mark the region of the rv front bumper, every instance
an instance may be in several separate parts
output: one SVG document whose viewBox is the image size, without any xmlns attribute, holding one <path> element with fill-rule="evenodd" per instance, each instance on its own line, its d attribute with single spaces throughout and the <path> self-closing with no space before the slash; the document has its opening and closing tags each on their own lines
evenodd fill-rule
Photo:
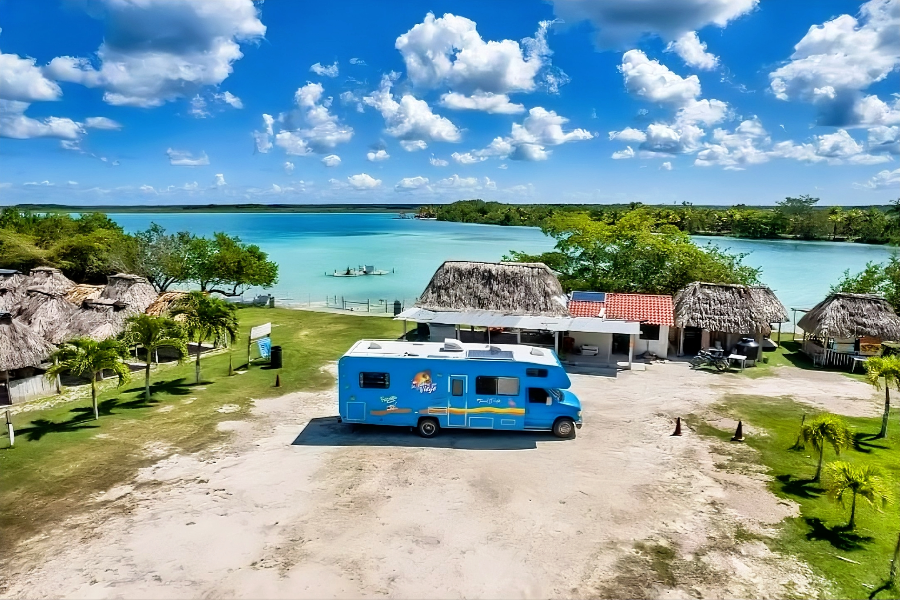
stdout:
<svg viewBox="0 0 900 600">
<path fill-rule="evenodd" d="M 582 422 L 576 422 L 575 425 L 576 429 L 581 429 L 583 424 Z"/>
</svg>

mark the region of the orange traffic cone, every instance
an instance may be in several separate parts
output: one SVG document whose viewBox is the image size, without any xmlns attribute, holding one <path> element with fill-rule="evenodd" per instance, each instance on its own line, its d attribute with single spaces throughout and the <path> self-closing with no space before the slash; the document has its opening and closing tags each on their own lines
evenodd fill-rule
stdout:
<svg viewBox="0 0 900 600">
<path fill-rule="evenodd" d="M 676 421 L 676 426 L 675 430 L 671 436 L 682 436 L 681 424 L 681 420 L 679 416 Z"/>
<path fill-rule="evenodd" d="M 276 376 L 275 387 L 281 387 L 280 374 L 277 374 Z"/>
<path fill-rule="evenodd" d="M 744 441 L 742 430 L 742 422 L 743 421 L 739 420 L 734 437 L 731 438 L 731 441 L 739 442 Z"/>
</svg>

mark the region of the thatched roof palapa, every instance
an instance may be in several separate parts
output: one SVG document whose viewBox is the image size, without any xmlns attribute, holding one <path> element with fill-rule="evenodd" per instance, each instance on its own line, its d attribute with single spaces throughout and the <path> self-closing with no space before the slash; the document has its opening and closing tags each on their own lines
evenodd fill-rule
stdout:
<svg viewBox="0 0 900 600">
<path fill-rule="evenodd" d="M 732 333 L 755 334 L 767 335 L 771 333 L 771 322 L 780 320 L 782 315 L 786 318 L 786 310 L 768 288 L 752 288 L 743 285 L 694 282 L 678 292 L 675 296 L 675 322 L 678 327 L 695 327 L 706 330 Z"/>
<path fill-rule="evenodd" d="M 58 344 L 66 339 L 66 331 L 69 321 L 78 309 L 61 294 L 54 294 L 41 287 L 29 288 L 24 299 L 19 303 L 15 316 L 30 326 L 33 331 L 48 341 Z"/>
<path fill-rule="evenodd" d="M 131 314 L 143 313 L 157 298 L 158 294 L 146 278 L 134 275 L 120 273 L 108 277 L 108 282 L 99 298 L 113 300 L 123 303 Z"/>
<path fill-rule="evenodd" d="M 24 323 L 14 318 L 7 312 L 0 312 L 0 372 L 9 371 L 39 365 L 53 352 L 54 347 Z"/>
<path fill-rule="evenodd" d="M 59 269 L 48 267 L 37 267 L 31 270 L 26 282 L 26 289 L 40 288 L 47 293 L 61 295 L 67 293 L 71 288 L 75 287 L 76 284 L 63 275 Z"/>
<path fill-rule="evenodd" d="M 511 315 L 547 316 L 562 317 L 569 316 L 566 296 L 557 278 L 544 263 L 496 263 L 457 261 L 446 261 L 437 269 L 415 306 L 434 311 L 488 311 Z"/>
<path fill-rule="evenodd" d="M 12 312 L 25 295 L 25 283 L 28 278 L 18 271 L 9 269 L 0 269 L 0 312 Z"/>
<path fill-rule="evenodd" d="M 879 296 L 864 294 L 834 293 L 808 311 L 798 323 L 799 327 L 811 335 L 829 338 L 854 339 L 864 337 L 873 337 L 881 340 L 900 341 L 900 319 L 887 301 Z"/>
<path fill-rule="evenodd" d="M 146 314 L 153 316 L 168 316 L 171 309 L 178 300 L 188 295 L 188 292 L 176 290 L 162 293 L 157 298 L 145 311 Z"/>
</svg>

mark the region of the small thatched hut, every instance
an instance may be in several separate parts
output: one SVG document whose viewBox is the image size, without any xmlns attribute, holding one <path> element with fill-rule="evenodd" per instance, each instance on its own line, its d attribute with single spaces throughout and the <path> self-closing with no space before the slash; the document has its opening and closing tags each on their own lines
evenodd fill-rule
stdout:
<svg viewBox="0 0 900 600">
<path fill-rule="evenodd" d="M 38 368 L 54 350 L 53 346 L 22 322 L 13 318 L 9 312 L 0 312 L 0 404 L 10 404 L 15 400 L 22 400 L 52 392 L 47 390 L 48 386 Z"/>
<path fill-rule="evenodd" d="M 126 319 L 130 316 L 142 313 L 157 299 L 157 294 L 153 287 L 142 277 L 126 274 L 109 275 L 108 282 L 98 297 L 84 299 L 81 308 L 69 321 L 66 333 L 67 338 L 85 336 L 99 341 L 117 335 L 124 330 Z"/>
<path fill-rule="evenodd" d="M 28 288 L 24 297 L 17 307 L 14 316 L 24 322 L 37 334 L 51 343 L 60 343 L 66 339 L 66 332 L 69 321 L 78 309 L 70 302 L 66 300 L 65 293 L 55 293 L 51 291 L 53 286 L 44 287 L 38 286 Z"/>
<path fill-rule="evenodd" d="M 25 283 L 27 278 L 19 271 L 12 269 L 0 269 L 0 312 L 8 311 L 11 312 L 22 298 L 25 292 Z"/>
<path fill-rule="evenodd" d="M 694 282 L 678 292 L 674 299 L 675 322 L 679 337 L 678 344 L 679 354 L 696 354 L 700 349 L 712 346 L 719 346 L 729 352 L 742 337 L 752 337 L 759 343 L 772 332 L 771 323 L 787 320 L 787 312 L 785 308 L 769 288 L 759 287 L 755 288 L 742 285 Z"/>
<path fill-rule="evenodd" d="M 491 311 L 506 315 L 525 315 L 563 317 L 569 316 L 566 295 L 554 273 L 544 263 L 493 263 L 458 261 L 446 261 L 438 268 L 428 285 L 416 303 L 417 307 L 434 311 Z"/>
<path fill-rule="evenodd" d="M 825 366 L 844 366 L 852 364 L 855 356 L 861 358 L 880 354 L 882 341 L 900 341 L 900 318 L 888 302 L 882 297 L 864 294 L 834 293 L 807 312 L 797 325 L 804 330 L 803 351 L 817 364 Z"/>
</svg>

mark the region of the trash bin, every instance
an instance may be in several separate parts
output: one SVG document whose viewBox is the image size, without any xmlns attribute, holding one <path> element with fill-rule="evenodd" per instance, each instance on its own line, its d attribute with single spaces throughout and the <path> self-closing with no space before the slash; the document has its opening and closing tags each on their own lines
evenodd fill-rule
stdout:
<svg viewBox="0 0 900 600">
<path fill-rule="evenodd" d="M 393 312 L 394 316 L 395 316 L 399 315 L 402 310 L 402 306 L 400 301 L 399 300 L 395 300 L 393 304 Z"/>
<path fill-rule="evenodd" d="M 276 369 L 282 368 L 283 361 L 282 360 L 282 346 L 271 346 L 270 363 L 270 367 Z"/>
</svg>

